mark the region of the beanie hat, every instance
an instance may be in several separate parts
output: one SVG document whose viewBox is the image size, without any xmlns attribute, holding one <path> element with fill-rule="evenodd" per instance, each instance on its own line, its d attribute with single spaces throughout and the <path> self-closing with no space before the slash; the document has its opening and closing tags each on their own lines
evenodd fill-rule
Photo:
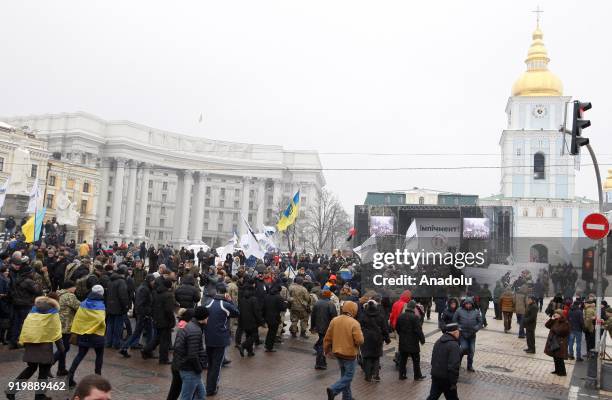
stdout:
<svg viewBox="0 0 612 400">
<path fill-rule="evenodd" d="M 207 318 L 209 314 L 209 312 L 207 308 L 201 306 L 197 306 L 194 310 L 194 318 L 199 321 L 203 320 Z"/>
<path fill-rule="evenodd" d="M 330 298 L 332 294 L 332 293 L 329 286 L 325 285 L 323 288 L 321 293 L 323 297 Z"/>
<path fill-rule="evenodd" d="M 445 325 L 445 326 L 443 330 L 446 333 L 453 332 L 459 330 L 459 325 L 456 323 L 452 323 Z"/>
<path fill-rule="evenodd" d="M 406 304 L 408 305 L 406 306 L 407 310 L 414 310 L 416 307 L 416 302 L 413 300 L 412 300 Z"/>
<path fill-rule="evenodd" d="M 99 285 L 94 285 L 91 290 L 92 292 L 93 293 L 102 296 L 104 295 L 104 290 L 103 286 Z"/>
</svg>

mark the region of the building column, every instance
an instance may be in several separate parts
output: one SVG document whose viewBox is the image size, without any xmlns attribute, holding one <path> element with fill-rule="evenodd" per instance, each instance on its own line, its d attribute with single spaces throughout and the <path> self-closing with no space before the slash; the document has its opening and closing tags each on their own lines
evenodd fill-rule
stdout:
<svg viewBox="0 0 612 400">
<path fill-rule="evenodd" d="M 187 240 L 190 212 L 190 206 L 191 194 L 193 183 L 193 171 L 185 170 L 183 173 L 183 183 L 181 199 L 181 217 L 179 227 L 179 233 L 178 240 L 182 243 L 186 242 Z"/>
<path fill-rule="evenodd" d="M 265 195 L 265 179 L 259 177 L 256 182 L 257 190 L 257 201 L 256 226 L 254 229 L 256 231 L 264 229 Z"/>
<path fill-rule="evenodd" d="M 197 243 L 201 243 L 202 239 L 204 216 L 204 210 L 206 179 L 206 173 L 200 172 L 199 171 L 197 183 L 194 190 L 195 195 L 192 206 L 193 216 L 190 238 L 190 241 Z"/>
<path fill-rule="evenodd" d="M 123 192 L 125 168 L 126 160 L 122 158 L 116 158 L 116 163 L 114 181 L 112 202 L 111 217 L 108 236 L 111 236 L 113 239 L 118 238 L 119 234 L 121 211 Z"/>
<path fill-rule="evenodd" d="M 139 200 L 139 206 L 137 232 L 137 237 L 141 240 L 145 240 L 146 220 L 147 215 L 148 195 L 148 189 L 150 174 L 150 165 L 145 163 L 141 167 L 142 172 L 140 193 Z"/>
<path fill-rule="evenodd" d="M 136 197 L 137 181 L 137 162 L 134 160 L 130 160 L 128 164 L 129 174 L 127 192 L 126 211 L 125 215 L 124 230 L 124 235 L 126 239 L 130 240 L 134 237 L 133 233 L 134 229 L 134 221 Z"/>
<path fill-rule="evenodd" d="M 250 182 L 251 178 L 249 177 L 243 177 L 242 199 L 241 202 L 241 212 L 242 216 L 240 217 L 239 226 L 238 230 L 241 236 L 247 232 L 247 228 L 242 218 L 244 216 L 244 220 L 248 221 L 249 217 L 249 208 L 250 186 L 251 186 Z"/>
<path fill-rule="evenodd" d="M 106 215 L 106 211 L 108 195 L 108 187 L 110 171 L 110 163 L 108 159 L 102 157 L 100 164 L 100 176 L 101 174 L 98 196 L 98 202 L 96 210 L 96 227 L 100 230 L 105 230 Z"/>
<path fill-rule="evenodd" d="M 175 204 L 173 218 L 173 224 L 172 241 L 177 243 L 179 236 L 180 231 L 181 211 L 182 202 L 183 182 L 183 175 L 181 170 L 176 170 L 177 178 L 177 183 L 175 200 Z"/>
</svg>

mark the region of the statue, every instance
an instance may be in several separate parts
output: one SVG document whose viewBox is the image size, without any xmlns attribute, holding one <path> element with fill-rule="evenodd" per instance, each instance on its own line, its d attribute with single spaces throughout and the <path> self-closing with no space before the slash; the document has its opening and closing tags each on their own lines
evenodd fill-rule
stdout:
<svg viewBox="0 0 612 400">
<path fill-rule="evenodd" d="M 75 204 L 71 201 L 67 195 L 64 187 L 62 187 L 57 195 L 56 212 L 56 219 L 58 224 L 62 225 L 73 226 L 77 226 L 80 213 L 76 211 Z"/>
</svg>

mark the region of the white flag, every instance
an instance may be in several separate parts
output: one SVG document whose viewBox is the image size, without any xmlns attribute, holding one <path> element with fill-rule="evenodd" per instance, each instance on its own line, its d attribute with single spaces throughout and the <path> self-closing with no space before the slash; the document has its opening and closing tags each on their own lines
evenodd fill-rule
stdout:
<svg viewBox="0 0 612 400">
<path fill-rule="evenodd" d="M 41 194 L 40 195 L 40 190 L 38 182 L 38 178 L 36 178 L 33 186 L 29 196 L 29 200 L 28 207 L 26 212 L 29 213 L 35 213 L 37 208 L 37 204 Z"/>
<path fill-rule="evenodd" d="M 7 191 L 10 184 L 10 179 L 11 181 L 10 175 L 2 186 L 0 186 L 0 210 L 1 210 L 4 204 L 6 196 Z"/>
<path fill-rule="evenodd" d="M 363 263 L 367 263 L 373 261 L 374 254 L 377 250 L 376 234 L 375 233 L 359 246 L 353 249 L 353 250 L 361 259 Z"/>
<path fill-rule="evenodd" d="M 413 220 L 406 233 L 405 244 L 405 249 L 412 251 L 416 250 L 418 247 L 418 233 L 416 223 L 416 219 L 413 219 Z"/>
<path fill-rule="evenodd" d="M 265 252 L 261 250 L 259 243 L 257 241 L 253 235 L 249 233 L 246 233 L 241 236 L 240 240 L 240 244 L 246 257 L 249 258 L 251 255 L 259 259 L 263 259 Z"/>
</svg>

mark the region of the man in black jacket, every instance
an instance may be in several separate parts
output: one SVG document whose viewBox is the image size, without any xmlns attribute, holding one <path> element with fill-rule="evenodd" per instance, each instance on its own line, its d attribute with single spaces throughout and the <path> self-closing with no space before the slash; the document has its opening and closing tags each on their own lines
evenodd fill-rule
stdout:
<svg viewBox="0 0 612 400">
<path fill-rule="evenodd" d="M 35 298 L 42 295 L 42 290 L 34 280 L 34 269 L 28 265 L 18 265 L 16 260 L 12 260 L 10 275 L 11 280 L 10 287 L 10 294 L 12 301 L 13 309 L 13 313 L 11 321 L 11 333 L 9 349 L 18 349 L 17 343 L 20 335 L 23 324 L 34 303 Z"/>
<path fill-rule="evenodd" d="M 413 364 L 414 380 L 418 381 L 426 379 L 421 373 L 420 364 L 420 345 L 425 344 L 425 338 L 422 330 L 421 319 L 415 313 L 416 303 L 412 299 L 407 305 L 406 311 L 399 316 L 396 323 L 396 330 L 399 336 L 399 379 L 404 380 L 407 378 L 406 373 L 406 363 L 409 356 L 412 360 Z"/>
<path fill-rule="evenodd" d="M 524 351 L 529 354 L 535 354 L 535 331 L 537 323 L 537 317 L 539 309 L 537 302 L 536 304 L 537 298 L 534 296 L 530 296 L 527 301 L 527 307 L 526 312 L 523 318 L 523 326 L 526 332 L 526 337 L 527 347 Z"/>
<path fill-rule="evenodd" d="M 196 304 L 200 301 L 201 297 L 200 290 L 195 285 L 195 279 L 193 275 L 189 273 L 185 275 L 181 278 L 181 284 L 175 291 L 175 298 L 180 307 L 187 309 L 194 308 Z"/>
<path fill-rule="evenodd" d="M 281 288 L 280 283 L 275 283 L 270 289 L 264 300 L 263 316 L 268 327 L 267 335 L 265 339 L 265 352 L 276 352 L 273 348 L 277 331 L 281 321 L 280 318 L 281 313 L 285 312 L 287 308 L 287 303 L 280 295 Z"/>
<path fill-rule="evenodd" d="M 169 360 L 168 355 L 171 338 L 172 329 L 175 325 L 174 309 L 175 305 L 174 297 L 172 293 L 172 281 L 162 278 L 155 290 L 153 298 L 153 307 L 152 316 L 157 332 L 153 339 L 141 351 L 143 359 L 152 358 L 152 352 L 159 344 L 159 364 L 172 364 Z"/>
<path fill-rule="evenodd" d="M 432 382 L 429 397 L 428 395 L 427 400 L 438 400 L 443 393 L 447 400 L 458 400 L 457 385 L 461 360 L 461 349 L 459 345 L 459 339 L 460 333 L 458 323 L 452 323 L 445 326 L 444 333 L 436 342 L 433 349 L 431 363 Z"/>
<path fill-rule="evenodd" d="M 121 346 L 121 336 L 124 324 L 124 319 L 129 309 L 130 303 L 127 285 L 125 278 L 128 269 L 124 267 L 120 267 L 117 271 L 111 275 L 110 282 L 106 291 L 106 313 L 107 317 L 106 338 L 106 347 L 112 347 L 119 350 Z"/>
<path fill-rule="evenodd" d="M 185 327 L 178 332 L 175 340 L 174 351 L 175 363 L 178 367 L 182 382 L 180 398 L 204 398 L 206 395 L 206 389 L 203 383 L 201 375 L 205 364 L 205 352 L 203 342 L 203 326 L 207 323 L 208 317 L 208 311 L 205 307 L 199 306 L 194 309 L 194 317 Z"/>
<path fill-rule="evenodd" d="M 128 348 L 136 348 L 139 346 L 140 338 L 143 332 L 145 332 L 147 336 L 147 340 L 151 342 L 152 328 L 152 317 L 153 289 L 155 278 L 153 274 L 148 274 L 145 278 L 145 280 L 138 288 L 136 292 L 134 306 L 134 312 L 136 320 L 136 324 L 133 333 L 123 344 L 120 352 L 124 357 L 129 358 Z"/>
<path fill-rule="evenodd" d="M 245 341 L 240 345 L 239 352 L 243 358 L 245 349 L 249 357 L 254 356 L 253 348 L 256 338 L 258 327 L 263 325 L 264 323 L 255 293 L 254 282 L 245 288 L 244 297 L 240 300 L 239 307 L 239 322 L 246 335 Z"/>
<path fill-rule="evenodd" d="M 321 370 L 325 370 L 327 366 L 326 360 L 323 349 L 323 340 L 332 319 L 337 316 L 337 311 L 334 303 L 330 301 L 331 293 L 329 287 L 325 286 L 321 292 L 321 296 L 315 304 L 312 310 L 311 317 L 311 333 L 318 333 L 318 339 L 313 347 L 316 353 L 315 369 Z"/>
</svg>

